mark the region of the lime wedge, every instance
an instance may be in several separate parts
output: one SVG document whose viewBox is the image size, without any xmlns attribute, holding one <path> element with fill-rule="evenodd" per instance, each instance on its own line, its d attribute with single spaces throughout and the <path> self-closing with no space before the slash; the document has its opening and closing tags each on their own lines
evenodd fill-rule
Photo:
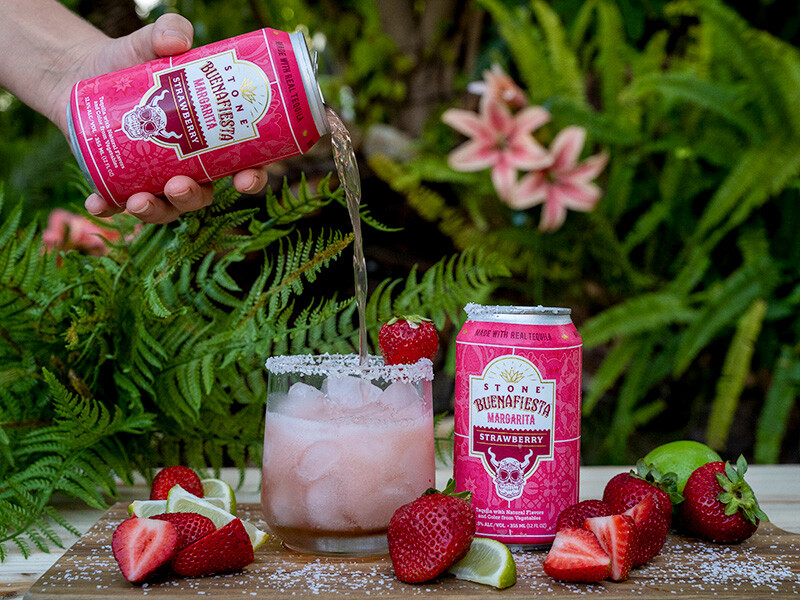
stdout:
<svg viewBox="0 0 800 600">
<path fill-rule="evenodd" d="M 167 512 L 167 500 L 135 500 L 128 505 L 128 514 L 131 515 L 142 518 L 149 517 L 156 515 L 162 514 Z"/>
<path fill-rule="evenodd" d="M 204 494 L 204 499 L 210 500 L 215 499 L 221 499 L 222 503 L 221 507 L 232 514 L 236 515 L 236 500 L 234 492 L 231 486 L 223 480 L 210 478 L 201 480 Z"/>
<path fill-rule="evenodd" d="M 163 512 L 178 512 L 176 511 L 169 510 L 170 499 L 174 502 L 180 497 L 186 497 L 194 499 L 202 499 L 197 496 L 187 491 L 179 485 L 175 485 L 169 490 L 167 501 L 167 509 Z M 207 498 L 201 498 L 211 504 L 229 512 L 231 512 L 226 508 L 227 502 L 224 498 L 214 497 Z"/>
<path fill-rule="evenodd" d="M 450 567 L 448 571 L 460 579 L 482 584 L 490 585 L 500 589 L 513 586 L 517 579 L 516 566 L 512 554 L 505 544 L 492 539 L 476 537 L 472 542 L 470 549 L 465 557 Z"/>
<path fill-rule="evenodd" d="M 167 512 L 190 512 L 199 514 L 210 518 L 217 530 L 237 517 L 204 498 L 200 498 L 181 489 L 177 494 L 173 494 L 175 487 L 173 487 L 168 496 L 167 503 Z M 267 534 L 246 520 L 241 521 L 250 539 L 254 552 L 266 541 Z"/>
</svg>

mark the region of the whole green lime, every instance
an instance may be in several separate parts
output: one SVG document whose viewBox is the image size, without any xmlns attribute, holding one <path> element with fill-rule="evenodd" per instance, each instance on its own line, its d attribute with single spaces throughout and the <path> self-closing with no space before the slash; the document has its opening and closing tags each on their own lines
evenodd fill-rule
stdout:
<svg viewBox="0 0 800 600">
<path fill-rule="evenodd" d="M 682 493 L 688 479 L 694 470 L 707 463 L 721 461 L 719 454 L 703 443 L 691 440 L 678 440 L 661 445 L 650 451 L 643 459 L 645 463 L 653 466 L 663 473 L 674 472 L 677 476 L 677 490 Z"/>
</svg>

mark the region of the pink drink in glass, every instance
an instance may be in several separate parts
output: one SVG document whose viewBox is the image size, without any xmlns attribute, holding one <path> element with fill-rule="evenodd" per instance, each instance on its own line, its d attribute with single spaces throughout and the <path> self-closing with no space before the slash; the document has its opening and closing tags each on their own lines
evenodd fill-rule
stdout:
<svg viewBox="0 0 800 600">
<path fill-rule="evenodd" d="M 539 546 L 551 543 L 554 537 L 556 519 L 561 510 L 578 501 L 579 489 L 582 341 L 569 316 L 569 309 L 537 307 L 506 307 L 469 304 L 466 308 L 468 319 L 457 336 L 456 361 L 454 473 L 457 491 L 471 490 L 477 515 L 477 535 L 492 538 L 512 545 Z"/>
<path fill-rule="evenodd" d="M 269 527 L 289 548 L 313 554 L 347 556 L 379 555 L 388 552 L 386 533 L 389 520 L 396 509 L 418 497 L 434 483 L 435 472 L 431 393 L 432 368 L 429 360 L 405 367 L 384 367 L 378 357 L 372 357 L 369 366 L 359 366 L 358 355 L 320 357 L 306 356 L 273 357 L 266 363 L 271 376 L 266 417 L 262 483 L 262 509 Z"/>
</svg>

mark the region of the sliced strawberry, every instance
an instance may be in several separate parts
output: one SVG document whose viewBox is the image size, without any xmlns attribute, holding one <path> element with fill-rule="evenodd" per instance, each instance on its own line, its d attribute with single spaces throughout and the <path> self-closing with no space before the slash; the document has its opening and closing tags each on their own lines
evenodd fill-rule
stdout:
<svg viewBox="0 0 800 600">
<path fill-rule="evenodd" d="M 178 551 L 190 545 L 199 539 L 215 531 L 215 527 L 212 521 L 208 517 L 195 513 L 176 512 L 156 515 L 150 518 L 171 522 L 175 527 L 179 535 Z"/>
<path fill-rule="evenodd" d="M 670 526 L 670 522 L 664 516 L 657 502 L 654 494 L 648 494 L 637 504 L 623 513 L 631 517 L 636 525 L 636 540 L 633 553 L 633 566 L 638 566 L 644 564 L 659 553 L 665 544 Z"/>
<path fill-rule="evenodd" d="M 611 515 L 613 516 L 594 517 L 586 520 L 584 526 L 596 536 L 600 544 L 611 559 L 611 580 L 622 581 L 627 578 L 633 563 L 634 548 L 636 541 L 636 529 L 632 518 L 627 515 Z"/>
<path fill-rule="evenodd" d="M 545 572 L 551 577 L 560 581 L 577 582 L 596 582 L 608 578 L 611 574 L 611 557 L 603 548 L 594 534 L 587 529 L 566 527 L 557 532 L 550 550 L 543 564 Z"/>
<path fill-rule="evenodd" d="M 199 497 L 203 497 L 203 489 L 201 481 L 197 473 L 187 467 L 179 466 L 171 466 L 163 469 L 155 476 L 151 488 L 150 500 L 166 500 L 169 492 L 172 487 L 179 484 L 185 490 Z"/>
<path fill-rule="evenodd" d="M 188 577 L 196 577 L 225 572 L 240 570 L 254 561 L 254 555 L 253 548 L 248 535 L 240 519 L 237 518 L 213 532 L 201 538 L 175 555 L 171 564 L 172 569 L 176 574 Z"/>
<path fill-rule="evenodd" d="M 112 540 L 112 552 L 126 580 L 135 583 L 144 581 L 172 558 L 178 547 L 179 535 L 175 527 L 169 522 L 143 518 L 131 517 L 120 524 L 113 533 Z"/>
<path fill-rule="evenodd" d="M 557 518 L 556 527 L 556 531 L 566 527 L 582 528 L 586 519 L 598 516 L 608 516 L 615 513 L 608 504 L 600 500 L 592 499 L 594 500 L 586 500 L 570 506 L 561 511 Z"/>
</svg>

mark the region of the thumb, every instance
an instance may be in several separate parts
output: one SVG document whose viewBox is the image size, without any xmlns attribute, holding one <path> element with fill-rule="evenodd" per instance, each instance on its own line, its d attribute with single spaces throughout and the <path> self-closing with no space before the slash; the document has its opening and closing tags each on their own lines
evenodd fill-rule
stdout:
<svg viewBox="0 0 800 600">
<path fill-rule="evenodd" d="M 173 56 L 185 52 L 191 48 L 193 36 L 193 26 L 186 18 L 176 14 L 169 13 L 158 18 L 155 23 L 141 28 L 120 41 L 124 41 L 128 56 L 124 59 L 130 66 L 165 56 Z"/>
</svg>

